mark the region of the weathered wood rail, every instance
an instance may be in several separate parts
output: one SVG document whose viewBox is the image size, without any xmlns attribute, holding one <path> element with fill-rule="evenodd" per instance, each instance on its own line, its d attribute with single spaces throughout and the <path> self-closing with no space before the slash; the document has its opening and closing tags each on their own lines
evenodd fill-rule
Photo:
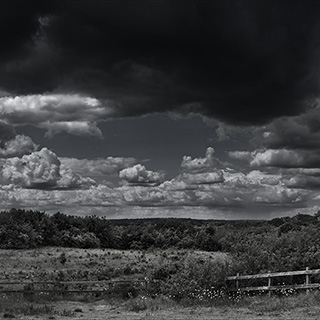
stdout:
<svg viewBox="0 0 320 320">
<path fill-rule="evenodd" d="M 258 291 L 268 292 L 270 295 L 272 291 L 287 290 L 299 290 L 303 289 L 307 291 L 307 292 L 311 289 L 315 289 L 320 288 L 320 283 L 311 283 L 311 276 L 314 275 L 320 274 L 320 269 L 310 270 L 307 266 L 306 270 L 298 271 L 281 272 L 267 273 L 251 275 L 242 275 L 238 274 L 235 276 L 226 277 L 228 281 L 235 281 L 235 288 L 229 291 L 239 291 L 243 292 Z M 273 285 L 272 282 L 273 278 L 286 277 L 291 276 L 305 276 L 305 280 L 303 284 L 279 285 Z M 258 279 L 267 279 L 267 284 L 263 286 L 240 286 L 240 281 L 242 282 L 246 280 L 255 280 Z"/>
<path fill-rule="evenodd" d="M 135 287 L 147 289 L 149 285 L 157 282 L 143 279 L 144 280 L 138 279 L 136 280 L 105 280 L 89 281 L 85 280 L 81 281 L 0 281 L 0 293 L 105 293 L 110 292 L 118 286 L 122 285 L 127 286 L 135 286 Z"/>
</svg>

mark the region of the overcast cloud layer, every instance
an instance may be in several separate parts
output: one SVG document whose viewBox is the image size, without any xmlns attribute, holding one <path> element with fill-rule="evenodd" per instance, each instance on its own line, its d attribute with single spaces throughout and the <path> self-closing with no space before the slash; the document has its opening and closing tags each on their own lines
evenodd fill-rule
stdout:
<svg viewBox="0 0 320 320">
<path fill-rule="evenodd" d="M 109 217 L 184 216 L 199 218 L 267 218 L 278 215 L 317 211 L 320 204 L 320 77 L 320 4 L 316 2 L 178 2 L 158 1 L 118 2 L 112 1 L 18 2 L 12 1 L 0 5 L 0 34 L 3 45 L 0 54 L 0 198 L 3 209 L 14 207 L 30 207 L 51 212 L 58 210 L 74 214 L 105 214 Z M 178 130 L 180 121 L 189 119 L 191 123 L 200 117 L 208 131 L 205 148 L 199 153 L 189 136 L 200 134 L 191 124 L 188 136 Z M 142 142 L 144 159 L 131 154 L 134 134 L 123 127 L 123 137 L 107 131 L 108 126 L 134 123 L 138 119 L 142 119 L 138 129 Z M 149 125 L 160 113 L 176 124 L 176 130 L 168 130 L 160 124 L 162 137 L 161 144 L 152 140 L 154 128 Z M 177 168 L 173 177 L 165 171 L 169 164 L 155 159 L 171 159 L 169 152 L 184 146 L 177 163 L 169 166 Z M 69 152 L 59 154 L 47 146 L 58 142 Z M 120 141 L 118 154 L 110 154 L 108 150 Z M 78 157 L 71 152 L 77 149 Z"/>
</svg>

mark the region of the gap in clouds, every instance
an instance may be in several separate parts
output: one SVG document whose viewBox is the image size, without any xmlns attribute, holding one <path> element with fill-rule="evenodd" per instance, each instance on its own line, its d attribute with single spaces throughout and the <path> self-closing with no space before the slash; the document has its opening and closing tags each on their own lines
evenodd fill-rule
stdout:
<svg viewBox="0 0 320 320">
<path fill-rule="evenodd" d="M 103 136 L 102 140 L 91 137 L 79 137 L 62 132 L 50 138 L 43 137 L 46 130 L 28 125 L 16 127 L 16 131 L 31 137 L 38 145 L 45 146 L 52 150 L 60 157 L 74 157 L 80 159 L 92 159 L 110 156 L 119 157 L 133 157 L 141 161 L 148 160 L 148 170 L 164 170 L 168 176 L 172 178 L 177 174 L 183 156 L 187 154 L 196 157 L 202 156 L 208 146 L 213 145 L 219 158 L 224 161 L 230 160 L 225 150 L 231 150 L 238 147 L 247 148 L 248 146 L 247 134 L 245 130 L 241 133 L 234 135 L 228 141 L 219 141 L 216 132 L 218 125 L 216 121 L 209 123 L 199 116 L 173 118 L 169 115 L 163 114 L 158 114 L 135 118 L 126 118 L 109 120 L 98 124 Z"/>
</svg>

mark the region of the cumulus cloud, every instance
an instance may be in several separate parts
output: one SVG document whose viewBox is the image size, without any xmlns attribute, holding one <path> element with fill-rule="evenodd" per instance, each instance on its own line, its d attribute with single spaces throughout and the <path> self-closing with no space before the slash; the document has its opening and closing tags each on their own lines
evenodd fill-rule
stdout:
<svg viewBox="0 0 320 320">
<path fill-rule="evenodd" d="M 44 148 L 39 151 L 17 158 L 1 159 L 1 176 L 0 199 L 5 203 L 30 205 L 32 199 L 39 207 L 56 208 L 73 206 L 77 207 L 137 207 L 169 207 L 173 208 L 190 207 L 230 208 L 237 210 L 245 207 L 260 206 L 286 206 L 294 208 L 306 202 L 308 198 L 304 192 L 291 181 L 282 179 L 280 174 L 271 174 L 256 169 L 246 174 L 226 167 L 216 170 L 217 163 L 221 165 L 219 159 L 213 158 L 213 150 L 209 147 L 204 158 L 184 158 L 184 170 L 175 178 L 169 181 L 163 181 L 163 173 L 148 170 L 141 164 L 132 165 L 136 160 L 132 158 L 112 158 L 87 160 L 87 159 L 61 158 L 61 160 L 50 150 Z M 106 180 L 95 180 L 96 175 L 109 177 L 118 172 L 125 184 L 121 186 L 108 185 Z M 311 169 L 303 170 L 312 177 Z"/>
<path fill-rule="evenodd" d="M 218 169 L 222 167 L 223 167 L 223 165 L 220 160 L 215 157 L 214 155 L 215 151 L 213 147 L 208 147 L 204 158 L 196 158 L 192 159 L 192 157 L 188 156 L 184 156 L 180 167 L 183 172 L 196 173 L 206 172 Z"/>
<path fill-rule="evenodd" d="M 0 157 L 9 157 L 22 155 L 30 153 L 38 149 L 38 145 L 35 144 L 30 137 L 23 135 L 16 135 L 14 138 L 5 142 L 2 148 L 0 148 Z"/>
<path fill-rule="evenodd" d="M 247 175 L 231 172 L 224 182 L 216 183 L 198 184 L 192 188 L 187 188 L 191 183 L 180 180 L 167 181 L 159 185 L 143 185 L 133 184 L 110 188 L 104 184 L 92 185 L 86 189 L 78 188 L 63 190 L 63 178 L 58 180 L 60 187 L 53 190 L 34 190 L 22 188 L 13 184 L 0 187 L 0 199 L 3 204 L 14 204 L 27 207 L 36 205 L 38 209 L 43 208 L 70 210 L 67 208 L 82 208 L 79 212 L 86 212 L 86 209 L 98 212 L 105 212 L 102 208 L 122 208 L 126 207 L 155 208 L 169 208 L 173 210 L 180 208 L 203 208 L 207 207 L 213 210 L 224 210 L 228 208 L 234 212 L 243 208 L 249 209 L 255 206 L 258 211 L 260 206 L 267 207 L 283 206 L 293 208 L 299 207 L 308 200 L 307 194 L 302 193 L 300 189 L 289 188 L 283 184 L 274 185 L 270 184 L 265 184 L 261 181 L 261 177 L 269 176 L 259 171 L 255 171 Z M 68 176 L 68 172 L 61 170 L 59 174 Z M 68 186 L 77 184 L 68 182 Z"/>
<path fill-rule="evenodd" d="M 178 179 L 185 182 L 187 186 L 206 184 L 211 184 L 220 183 L 224 182 L 224 176 L 222 171 L 218 171 L 216 172 L 198 173 L 192 174 L 188 173 L 184 173 L 179 176 Z"/>
<path fill-rule="evenodd" d="M 251 154 L 253 154 L 249 151 L 232 151 L 228 152 L 228 154 L 229 157 L 237 160 L 248 161 L 251 159 Z"/>
<path fill-rule="evenodd" d="M 228 152 L 229 157 L 235 159 L 249 162 L 251 167 L 267 167 L 290 168 L 315 168 L 319 167 L 320 159 L 320 151 L 311 152 L 306 150 L 278 149 L 267 149 L 259 149 L 252 151 L 234 151 Z"/>
<path fill-rule="evenodd" d="M 145 166 L 144 166 L 140 164 L 136 164 L 138 165 L 121 170 L 119 174 L 119 177 L 125 181 L 130 184 L 137 185 L 157 185 L 161 183 L 163 181 L 164 175 L 162 172 L 155 172 L 147 170 L 146 170 Z"/>
<path fill-rule="evenodd" d="M 107 118 L 112 112 L 111 103 L 105 100 L 103 104 L 97 99 L 77 94 L 46 94 L 41 95 L 31 95 L 11 97 L 0 97 L 0 112 L 2 119 L 16 126 L 21 125 L 30 124 L 47 130 L 46 136 L 51 136 L 60 132 L 64 131 L 71 134 L 78 135 L 86 135 L 102 137 L 101 132 L 97 126 L 96 121 Z"/>
<path fill-rule="evenodd" d="M 60 171 L 60 175 L 61 177 L 57 182 L 57 188 L 68 189 L 83 188 L 87 188 L 91 186 L 96 184 L 96 181 L 92 179 L 89 177 L 83 177 L 80 175 L 74 172 L 69 168 L 64 167 L 66 166 L 61 165 Z"/>
<path fill-rule="evenodd" d="M 185 159 L 188 166 L 183 166 L 188 168 L 190 172 L 183 172 L 178 176 L 170 181 L 166 181 L 158 187 L 165 193 L 166 205 L 169 201 L 172 205 L 175 203 L 181 205 L 181 202 L 172 197 L 172 194 L 179 195 L 185 206 L 206 206 L 220 208 L 235 208 L 250 207 L 254 205 L 261 205 L 280 206 L 282 205 L 295 207 L 300 205 L 306 200 L 305 196 L 300 190 L 292 189 L 283 182 L 283 177 L 281 173 L 271 173 L 255 170 L 245 173 L 226 167 L 217 170 L 213 170 L 211 165 L 208 165 L 208 155 L 212 154 L 209 149 L 205 158 L 193 159 L 189 158 Z M 196 172 L 200 168 L 201 172 Z"/>
<path fill-rule="evenodd" d="M 72 121 L 52 122 L 48 122 L 47 120 L 47 122 L 40 124 L 39 127 L 47 129 L 45 136 L 50 138 L 57 134 L 61 132 L 64 132 L 78 136 L 91 136 L 101 138 L 103 138 L 102 133 L 95 122 L 93 123 L 88 122 L 84 121 Z"/>
<path fill-rule="evenodd" d="M 208 147 L 205 154 L 205 158 L 193 158 L 189 156 L 184 156 L 180 168 L 182 173 L 174 179 L 167 183 L 167 187 L 174 190 L 174 188 L 187 190 L 188 189 L 195 189 L 198 185 L 205 184 L 211 184 L 222 183 L 224 179 L 223 171 L 221 169 L 225 167 L 222 162 L 214 155 L 215 151 L 212 147 Z"/>
<path fill-rule="evenodd" d="M 0 120 L 0 157 L 8 157 L 17 156 L 33 152 L 33 151 L 37 150 L 38 146 L 34 143 L 30 137 L 23 135 L 17 135 L 15 130 L 13 126 L 5 121 Z"/>
<path fill-rule="evenodd" d="M 46 148 L 42 148 L 40 151 L 32 152 L 31 154 L 22 156 L 21 158 L 17 157 L 2 160 L 1 165 L 1 180 L 2 184 L 11 184 L 27 188 L 41 189 L 72 188 L 89 185 L 95 182 L 89 178 L 84 178 L 79 175 L 74 173 L 69 169 L 62 166 L 56 154 Z"/>
<path fill-rule="evenodd" d="M 320 154 L 300 151 L 283 149 L 270 149 L 268 150 L 260 151 L 256 151 L 252 153 L 252 157 L 250 161 L 250 166 L 262 166 L 281 167 L 288 168 L 293 167 L 291 168 L 298 167 L 310 167 L 319 165 L 320 158 Z"/>
<path fill-rule="evenodd" d="M 279 186 L 275 187 L 270 187 L 259 190 L 257 192 L 254 196 L 253 200 L 254 202 L 263 204 L 286 205 L 298 203 L 302 202 L 304 197 L 303 197 L 302 193 L 297 190 Z"/>
<path fill-rule="evenodd" d="M 60 162 L 54 153 L 46 148 L 44 148 L 29 155 L 25 155 L 21 158 L 16 157 L 5 160 L 2 166 L 2 180 L 8 183 L 11 183 L 25 187 L 34 188 L 50 188 L 55 187 L 57 182 L 61 177 L 59 170 L 60 166 Z"/>
<path fill-rule="evenodd" d="M 312 191 L 314 189 L 319 189 L 320 187 L 320 169 L 318 168 L 289 168 L 291 169 L 286 169 L 282 171 L 283 176 L 282 181 L 284 184 L 290 188 L 298 188 Z"/>
<path fill-rule="evenodd" d="M 278 184 L 279 184 L 279 179 L 272 177 L 266 177 L 262 179 L 259 181 L 263 184 L 274 186 Z"/>
</svg>

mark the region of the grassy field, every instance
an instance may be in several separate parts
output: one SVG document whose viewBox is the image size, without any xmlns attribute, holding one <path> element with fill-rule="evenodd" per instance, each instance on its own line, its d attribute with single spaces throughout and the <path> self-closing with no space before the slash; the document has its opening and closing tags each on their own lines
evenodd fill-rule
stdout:
<svg viewBox="0 0 320 320">
<path fill-rule="evenodd" d="M 227 259 L 227 254 L 199 251 L 177 250 L 163 250 L 141 251 L 137 250 L 125 251 L 101 249 L 84 249 L 47 247 L 45 248 L 26 250 L 0 250 L 0 280 L 31 280 L 82 280 L 137 279 L 145 277 L 156 268 L 162 265 L 168 265 L 183 260 L 194 259 L 198 261 L 204 261 L 222 259 Z"/>
<path fill-rule="evenodd" d="M 197 319 L 201 320 L 210 319 L 230 320 L 235 319 L 261 320 L 278 319 L 320 319 L 320 292 L 313 293 L 286 297 L 247 297 L 237 300 L 212 301 L 208 303 L 192 301 L 177 302 L 167 297 L 160 295 L 155 298 L 142 293 L 135 297 L 123 299 L 107 296 L 50 297 L 44 296 L 0 295 L 0 319 L 14 318 L 19 319 L 117 319 L 156 319 Z M 0 250 L 0 280 L 66 280 L 82 280 L 135 279 L 144 278 L 161 266 L 172 265 L 193 259 L 203 265 L 207 261 L 225 261 L 229 259 L 228 255 L 223 253 L 212 253 L 199 251 L 177 250 L 124 251 L 112 250 L 55 248 L 51 247 L 31 250 Z"/>
</svg>

